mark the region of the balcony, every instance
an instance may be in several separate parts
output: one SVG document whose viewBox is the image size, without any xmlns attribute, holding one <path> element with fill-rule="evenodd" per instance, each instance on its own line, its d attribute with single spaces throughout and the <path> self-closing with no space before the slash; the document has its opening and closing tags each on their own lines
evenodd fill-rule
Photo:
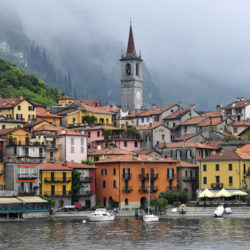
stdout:
<svg viewBox="0 0 250 250">
<path fill-rule="evenodd" d="M 147 193 L 149 191 L 144 187 L 140 187 L 139 190 L 140 193 Z"/>
<path fill-rule="evenodd" d="M 149 180 L 149 174 L 148 173 L 146 174 L 139 174 L 140 181 L 141 180 Z M 150 178 L 151 180 L 155 180 L 158 179 L 158 174 L 150 174 Z"/>
<path fill-rule="evenodd" d="M 38 178 L 38 174 L 31 174 L 25 173 L 23 174 L 18 174 L 18 179 L 27 179 L 25 180 L 37 179 Z"/>
<path fill-rule="evenodd" d="M 223 183 L 212 183 L 211 186 L 211 188 L 216 189 L 222 189 L 224 185 Z"/>
<path fill-rule="evenodd" d="M 87 177 L 81 176 L 80 178 L 80 182 L 89 183 L 91 183 L 93 181 L 93 177 Z"/>
<path fill-rule="evenodd" d="M 46 150 L 49 151 L 54 151 L 52 152 L 57 151 L 58 151 L 58 148 L 54 147 L 46 147 Z"/>
<path fill-rule="evenodd" d="M 71 196 L 71 192 L 69 191 L 64 191 L 66 192 L 62 191 L 50 192 L 52 191 L 48 192 L 44 192 L 44 195 L 47 196 Z"/>
<path fill-rule="evenodd" d="M 151 173 L 150 178 L 152 181 L 158 179 L 158 174 L 152 174 Z"/>
<path fill-rule="evenodd" d="M 94 195 L 94 193 L 91 189 L 91 192 L 90 190 L 88 191 L 84 191 L 80 190 L 78 194 L 78 195 L 85 196 L 89 196 Z"/>
<path fill-rule="evenodd" d="M 132 178 L 132 174 L 123 174 L 123 179 L 126 180 L 130 180 Z"/>
<path fill-rule="evenodd" d="M 71 182 L 72 179 L 70 178 L 46 178 L 44 179 L 45 183 L 67 183 Z"/>
<path fill-rule="evenodd" d="M 153 193 L 158 192 L 159 188 L 158 190 L 158 187 L 154 186 L 155 187 L 151 187 L 150 192 Z"/>
<path fill-rule="evenodd" d="M 149 178 L 147 175 L 148 174 L 139 174 L 140 181 L 141 180 L 145 180 Z"/>
<path fill-rule="evenodd" d="M 132 187 L 123 187 L 123 190 L 122 191 L 126 193 L 129 193 L 133 191 Z"/>
<path fill-rule="evenodd" d="M 170 175 L 166 177 L 168 178 L 166 179 L 171 180 L 175 180 L 175 176 L 174 175 Z"/>
<path fill-rule="evenodd" d="M 36 191 L 30 191 L 20 190 L 19 192 L 18 190 L 18 195 L 27 196 L 32 196 L 37 195 Z"/>
<path fill-rule="evenodd" d="M 183 181 L 195 181 L 199 178 L 198 177 L 194 176 L 185 176 L 181 179 L 183 179 Z"/>
</svg>

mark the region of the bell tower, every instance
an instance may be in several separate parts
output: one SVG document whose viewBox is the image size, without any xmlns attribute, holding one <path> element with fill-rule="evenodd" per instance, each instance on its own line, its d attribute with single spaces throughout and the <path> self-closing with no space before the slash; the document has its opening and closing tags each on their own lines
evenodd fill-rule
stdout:
<svg viewBox="0 0 250 250">
<path fill-rule="evenodd" d="M 143 60 L 141 59 L 141 55 L 137 56 L 136 52 L 135 47 L 132 28 L 132 24 L 130 23 L 129 37 L 128 42 L 126 55 L 124 56 L 122 55 L 120 60 L 121 62 L 121 101 L 122 111 L 124 112 L 132 110 L 139 109 L 142 107 L 142 69 L 141 64 Z"/>
</svg>

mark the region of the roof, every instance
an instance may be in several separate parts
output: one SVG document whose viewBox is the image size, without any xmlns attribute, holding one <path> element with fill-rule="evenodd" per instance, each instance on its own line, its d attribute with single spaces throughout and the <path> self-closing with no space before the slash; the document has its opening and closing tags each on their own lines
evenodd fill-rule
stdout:
<svg viewBox="0 0 250 250">
<path fill-rule="evenodd" d="M 162 126 L 167 127 L 160 123 L 155 123 L 151 125 L 143 125 L 134 127 L 137 129 L 135 130 L 149 130 L 154 129 L 160 126 Z"/>
<path fill-rule="evenodd" d="M 198 165 L 183 161 L 178 161 L 177 166 L 178 167 L 200 167 Z"/>
<path fill-rule="evenodd" d="M 223 107 L 223 109 L 229 109 L 233 107 L 233 106 L 237 108 L 244 107 L 248 105 L 250 105 L 250 100 L 239 100 L 241 101 L 237 101 Z"/>
<path fill-rule="evenodd" d="M 172 140 L 175 142 L 181 141 L 185 141 L 190 139 L 198 135 L 196 134 L 187 134 L 182 136 L 181 136 L 174 139 Z"/>
<path fill-rule="evenodd" d="M 107 159 L 95 162 L 95 164 L 108 163 L 125 162 L 149 162 L 166 163 L 172 163 L 172 162 L 176 163 L 178 161 L 171 159 L 167 158 L 161 158 L 157 156 L 142 155 L 138 155 L 138 157 L 133 155 L 129 155 L 123 155 L 119 156 L 109 159 Z"/>
<path fill-rule="evenodd" d="M 250 153 L 250 144 L 247 144 L 241 147 L 240 148 L 240 152 L 243 153 Z"/>
<path fill-rule="evenodd" d="M 79 104 L 84 108 L 84 110 L 95 113 L 111 114 L 113 113 L 106 111 L 105 111 L 100 108 L 102 107 L 94 107 L 87 105 L 83 104 Z"/>
<path fill-rule="evenodd" d="M 129 36 L 127 48 L 127 55 L 136 55 L 136 53 L 134 41 L 132 27 L 132 26 L 130 23 Z"/>
<path fill-rule="evenodd" d="M 56 118 L 60 118 L 63 117 L 55 114 L 50 113 L 50 111 L 43 108 L 37 108 L 36 111 L 36 116 L 41 117 L 45 117 Z"/>
<path fill-rule="evenodd" d="M 198 124 L 208 118 L 204 117 L 194 117 L 192 118 L 191 118 L 181 123 L 181 125 L 194 125 Z"/>
<path fill-rule="evenodd" d="M 18 97 L 16 98 L 13 97 L 9 98 L 0 98 L 0 109 L 10 108 L 14 107 L 20 103 L 25 100 L 29 102 L 33 105 L 36 105 L 33 102 L 22 97 Z"/>
<path fill-rule="evenodd" d="M 35 131 L 52 131 L 52 132 L 56 131 L 60 131 L 66 128 L 51 125 L 45 124 L 35 129 Z"/>
<path fill-rule="evenodd" d="M 92 107 L 100 107 L 101 105 L 100 100 L 98 99 L 90 99 L 88 100 L 75 100 L 76 103 L 82 105 L 80 104 L 84 104 Z"/>
<path fill-rule="evenodd" d="M 96 126 L 89 128 L 85 129 L 86 131 L 95 130 L 102 130 L 106 129 L 117 130 L 123 130 L 123 129 L 116 127 L 105 125 L 99 125 L 101 126 Z"/>
<path fill-rule="evenodd" d="M 1 196 L 0 200 L 0 204 L 12 204 L 17 203 L 21 203 L 23 202 L 16 198 L 2 198 Z"/>
<path fill-rule="evenodd" d="M 236 121 L 232 123 L 232 126 L 250 126 L 250 121 Z"/>
<path fill-rule="evenodd" d="M 0 138 L 0 142 L 5 142 L 6 140 L 2 138 Z"/>
<path fill-rule="evenodd" d="M 239 160 L 241 159 L 239 155 L 236 152 L 232 151 L 225 151 L 215 154 L 211 154 L 210 156 L 200 159 L 202 161 L 208 161 L 225 160 Z"/>
<path fill-rule="evenodd" d="M 214 148 L 218 148 L 217 149 L 221 148 L 221 145 L 222 141 L 208 141 L 210 142 L 205 142 L 203 143 Z"/>
<path fill-rule="evenodd" d="M 222 116 L 220 117 L 218 117 L 210 118 L 206 120 L 200 124 L 199 125 L 200 127 L 211 126 L 215 126 L 220 124 L 224 122 L 227 118 L 228 117 L 223 118 Z"/>
<path fill-rule="evenodd" d="M 227 131 L 223 131 L 223 135 L 226 136 L 232 136 L 232 133 Z"/>
<path fill-rule="evenodd" d="M 20 129 L 26 131 L 24 132 L 30 133 L 30 132 L 22 128 L 9 128 L 5 129 L 0 129 L 0 135 L 6 135 Z"/>
<path fill-rule="evenodd" d="M 142 117 L 143 117 L 155 115 L 159 115 L 169 109 L 175 106 L 177 104 L 169 104 L 164 106 L 160 108 L 157 108 L 155 107 L 153 108 L 142 112 L 137 116 Z"/>
<path fill-rule="evenodd" d="M 57 99 L 58 100 L 76 100 L 72 97 L 67 96 L 63 96 Z"/>
<path fill-rule="evenodd" d="M 27 123 L 23 126 L 26 128 L 32 128 L 37 125 L 44 122 L 48 124 L 51 124 L 47 121 L 43 120 L 39 121 L 36 121 Z"/>
<path fill-rule="evenodd" d="M 43 199 L 38 196 L 22 196 L 17 198 L 20 200 L 21 200 L 26 203 L 48 203 L 48 201 Z"/>
<path fill-rule="evenodd" d="M 208 111 L 210 112 L 206 112 L 202 114 L 201 115 L 201 116 L 208 117 L 219 117 L 223 114 L 220 112 Z"/>
<path fill-rule="evenodd" d="M 77 132 L 73 130 L 67 129 L 63 129 L 61 130 L 60 130 L 58 134 L 62 136 L 70 135 L 73 136 L 86 136 L 88 135 L 81 132 Z"/>
<path fill-rule="evenodd" d="M 109 148 L 104 148 L 99 150 L 97 149 L 89 149 L 88 151 L 88 155 L 117 155 L 126 155 L 128 154 L 135 155 L 135 153 L 125 150 L 117 148 L 118 147 L 115 147 L 111 149 Z"/>
<path fill-rule="evenodd" d="M 169 120 L 178 119 L 182 117 L 190 111 L 191 110 L 186 109 L 182 109 L 184 110 L 181 110 L 174 112 L 170 115 L 164 118 L 164 120 Z"/>
<path fill-rule="evenodd" d="M 187 141 L 185 142 L 180 142 L 166 143 L 166 148 L 174 148 L 187 147 L 200 148 L 211 149 L 215 149 L 217 148 L 208 145 L 197 142 L 193 142 Z M 163 148 L 164 145 L 162 144 L 159 146 Z"/>
<path fill-rule="evenodd" d="M 119 112 L 120 110 L 121 109 L 117 106 L 113 105 L 107 105 L 105 106 L 99 107 L 99 109 L 107 112 Z"/>
<path fill-rule="evenodd" d="M 66 167 L 64 166 L 65 162 L 63 161 L 59 161 L 61 162 L 51 163 L 43 163 L 39 164 L 39 170 L 42 171 L 72 171 L 72 169 L 68 167 Z"/>
<path fill-rule="evenodd" d="M 237 135 L 240 136 L 247 132 L 250 128 L 250 127 L 245 128 L 242 132 L 241 132 Z"/>
<path fill-rule="evenodd" d="M 64 163 L 65 166 L 71 169 L 96 169 L 96 167 L 91 165 L 78 163 L 74 162 L 66 161 Z"/>
</svg>

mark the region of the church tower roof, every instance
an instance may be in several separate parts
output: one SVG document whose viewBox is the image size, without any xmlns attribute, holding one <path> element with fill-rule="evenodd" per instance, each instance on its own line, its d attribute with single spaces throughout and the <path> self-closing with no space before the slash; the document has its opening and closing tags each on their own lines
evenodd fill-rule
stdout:
<svg viewBox="0 0 250 250">
<path fill-rule="evenodd" d="M 127 51 L 127 55 L 136 55 L 136 53 L 134 41 L 133 35 L 132 24 L 130 23 L 129 37 L 128 42 Z"/>
</svg>

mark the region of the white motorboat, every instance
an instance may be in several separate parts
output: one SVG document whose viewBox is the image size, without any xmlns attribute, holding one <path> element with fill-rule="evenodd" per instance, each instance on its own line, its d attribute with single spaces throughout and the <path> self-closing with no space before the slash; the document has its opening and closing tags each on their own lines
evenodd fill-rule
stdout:
<svg viewBox="0 0 250 250">
<path fill-rule="evenodd" d="M 217 207 L 214 212 L 214 217 L 222 217 L 224 213 L 224 207 L 221 205 Z"/>
<path fill-rule="evenodd" d="M 159 221 L 159 216 L 152 214 L 149 213 L 150 207 L 150 182 L 151 184 L 150 179 L 150 173 L 149 175 L 149 184 L 148 199 L 148 214 L 144 215 L 143 216 L 143 221 L 146 222 L 155 222 Z"/>
<path fill-rule="evenodd" d="M 104 221 L 113 221 L 115 218 L 115 216 L 107 211 L 107 209 L 103 208 L 101 209 L 96 209 L 95 212 L 91 213 L 89 217 L 88 216 L 89 221 L 95 222 Z"/>
</svg>

